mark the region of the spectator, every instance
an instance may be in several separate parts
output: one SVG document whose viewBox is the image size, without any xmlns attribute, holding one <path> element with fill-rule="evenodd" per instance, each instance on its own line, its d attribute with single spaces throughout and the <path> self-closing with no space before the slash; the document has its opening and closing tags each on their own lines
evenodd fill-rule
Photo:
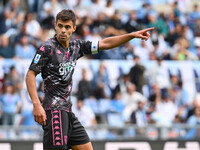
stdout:
<svg viewBox="0 0 200 150">
<path fill-rule="evenodd" d="M 14 43 L 15 47 L 16 45 L 21 43 L 21 39 L 23 35 L 27 35 L 28 39 L 28 42 L 32 44 L 33 46 L 37 48 L 41 41 L 40 42 L 41 39 L 36 40 L 35 38 L 30 35 L 26 34 L 26 24 L 24 23 L 20 28 L 18 34 L 14 36 Z"/>
<path fill-rule="evenodd" d="M 113 0 L 107 0 L 106 7 L 105 5 L 104 11 L 105 15 L 109 18 L 110 18 L 114 15 L 115 9 L 113 6 Z"/>
<path fill-rule="evenodd" d="M 26 34 L 27 34 L 35 38 L 39 39 L 41 35 L 42 30 L 41 29 L 39 22 L 33 18 L 33 14 L 29 13 L 27 13 L 25 17 L 25 30 Z"/>
<path fill-rule="evenodd" d="M 15 66 L 11 66 L 10 68 L 10 72 L 5 76 L 5 82 L 9 82 L 12 83 L 16 90 L 16 92 L 20 93 L 22 89 L 23 85 L 23 80 L 22 76 L 18 73 Z"/>
<path fill-rule="evenodd" d="M 138 10 L 137 17 L 139 22 L 145 24 L 149 23 L 148 22 L 147 16 L 151 9 L 150 5 L 148 3 L 144 3 L 141 8 L 141 9 Z"/>
<path fill-rule="evenodd" d="M 97 122 L 96 121 L 95 115 L 93 111 L 89 108 L 91 107 L 87 107 L 86 104 L 85 106 L 83 100 L 79 99 L 77 101 L 77 105 L 75 109 L 73 110 L 75 115 L 77 116 L 82 125 L 87 126 L 85 127 L 89 127 L 95 125 L 96 125 Z"/>
<path fill-rule="evenodd" d="M 78 17 L 83 18 L 86 16 L 90 17 L 89 12 L 89 11 L 87 8 L 86 10 L 83 3 L 86 2 L 86 3 L 89 1 L 77 0 L 76 1 L 76 4 L 75 5 L 73 4 L 68 4 L 72 7 L 73 7 L 75 12 Z M 69 3 L 71 3 L 75 2 L 75 1 L 72 1 L 68 0 Z"/>
<path fill-rule="evenodd" d="M 161 90 L 165 88 L 170 88 L 170 80 L 169 75 L 167 70 L 168 70 L 164 63 L 162 58 L 161 57 L 157 57 L 157 59 L 156 64 L 151 67 L 147 70 L 146 71 L 146 78 L 147 78 L 150 85 L 157 84 L 158 86 Z"/>
<path fill-rule="evenodd" d="M 141 100 L 139 100 L 137 104 L 137 109 L 131 113 L 130 120 L 131 123 L 136 125 L 140 128 L 137 128 L 135 132 L 136 132 L 136 135 L 142 135 L 140 134 L 144 135 L 146 131 L 145 126 L 146 126 L 148 122 L 147 121 L 147 117 L 146 112 L 144 106 L 145 106 L 145 102 Z"/>
<path fill-rule="evenodd" d="M 17 129 L 17 134 L 18 134 L 23 137 L 22 138 L 27 139 L 31 139 L 35 136 L 33 134 L 34 132 L 35 131 L 31 130 L 31 126 L 32 128 L 35 124 L 36 126 L 36 123 L 34 119 L 33 112 L 33 105 L 31 100 L 28 94 L 28 91 L 26 89 L 22 89 L 21 94 L 20 92 L 21 96 L 20 107 L 21 109 L 20 116 L 18 124 L 19 127 L 21 127 L 19 131 Z M 30 129 L 23 129 L 23 126 L 28 127 L 30 127 Z"/>
<path fill-rule="evenodd" d="M 83 7 L 83 3 L 82 0 L 76 0 L 72 1 L 68 0 L 61 0 L 61 2 L 60 2 L 63 7 L 63 9 L 70 8 L 68 9 L 73 9 L 77 7 L 78 6 L 79 6 Z M 63 6 L 63 4 L 64 4 L 64 5 Z M 64 6 L 65 6 L 65 7 L 64 8 Z"/>
<path fill-rule="evenodd" d="M 14 47 L 13 43 L 12 42 L 6 34 L 4 34 L 0 36 L 0 58 L 13 58 L 15 56 Z"/>
<path fill-rule="evenodd" d="M 99 4 L 102 2 L 99 0 L 92 0 L 92 4 L 91 4 L 89 9 L 89 13 L 91 17 L 91 18 L 95 20 L 99 14 L 99 13 L 104 12 L 101 10 L 104 10 L 103 6 Z"/>
<path fill-rule="evenodd" d="M 181 14 L 181 10 L 180 12 L 179 6 L 177 1 L 176 1 L 172 3 L 172 6 L 173 12 L 176 18 L 178 18 L 178 21 Z"/>
<path fill-rule="evenodd" d="M 94 21 L 92 25 L 91 26 L 91 27 L 94 32 L 98 32 L 101 37 L 103 37 L 108 35 L 111 33 L 106 33 L 106 29 L 109 30 L 106 28 L 110 27 L 108 25 L 108 20 L 107 22 L 106 17 L 104 13 L 100 12 L 100 14 L 99 12 L 96 18 L 98 19 L 94 20 Z"/>
<path fill-rule="evenodd" d="M 169 60 L 171 59 L 170 56 L 170 52 L 169 52 L 167 44 L 162 35 L 163 34 L 158 34 L 158 31 L 154 30 L 156 31 L 152 31 L 151 42 L 152 40 L 152 48 L 151 52 L 154 52 L 155 53 L 157 57 L 161 57 L 165 60 Z"/>
<path fill-rule="evenodd" d="M 62 7 L 62 9 L 72 9 L 73 11 L 74 7 L 73 4 L 72 6 L 69 0 L 61 0 L 60 3 Z"/>
<path fill-rule="evenodd" d="M 118 83 L 114 89 L 113 91 L 114 93 L 117 92 L 121 92 L 122 96 L 123 98 L 123 96 L 127 91 L 128 85 L 131 84 L 130 80 L 130 76 L 128 74 L 124 74 L 120 76 L 118 82 Z"/>
<path fill-rule="evenodd" d="M 10 3 L 8 3 L 7 7 L 6 5 L 5 11 L 8 11 L 8 15 L 7 22 L 9 21 L 10 23 L 10 27 L 16 30 L 18 30 L 21 25 L 22 25 L 24 18 L 24 14 L 20 6 L 20 0 L 11 0 Z"/>
<path fill-rule="evenodd" d="M 108 36 L 119 35 L 125 34 L 127 32 L 122 28 L 124 28 L 121 20 L 121 15 L 119 11 L 117 10 L 115 10 L 115 12 L 111 18 L 110 20 L 109 18 L 109 26 L 107 30 L 106 31 L 106 32 Z"/>
<path fill-rule="evenodd" d="M 198 18 L 195 23 L 194 27 L 193 28 L 194 35 L 197 37 L 200 37 L 200 18 Z"/>
<path fill-rule="evenodd" d="M 124 94 L 123 95 L 122 99 L 124 100 L 125 104 L 125 108 L 123 113 L 124 115 L 125 120 L 128 121 L 130 120 L 131 113 L 137 109 L 137 105 L 138 101 L 143 101 L 145 104 L 147 101 L 147 100 L 145 96 L 140 93 L 136 91 L 136 89 L 135 85 L 131 83 L 131 84 L 128 85 L 127 92 Z"/>
<path fill-rule="evenodd" d="M 168 29 L 167 26 L 163 20 L 163 19 L 160 18 L 156 12 L 153 11 L 149 13 L 147 17 L 149 22 L 148 26 L 153 27 L 155 27 L 158 31 L 158 33 L 164 36 L 165 37 L 166 37 L 168 33 Z"/>
<path fill-rule="evenodd" d="M 129 15 L 129 18 L 125 25 L 125 29 L 127 33 L 129 33 L 135 31 L 136 31 L 142 28 L 142 24 L 139 24 L 137 18 L 137 11 L 131 11 Z"/>
<path fill-rule="evenodd" d="M 199 95 L 198 93 L 192 103 L 193 104 L 189 106 L 187 116 L 185 119 L 186 122 L 192 115 L 194 115 L 195 110 L 194 112 L 195 108 L 200 108 L 200 102 Z"/>
<path fill-rule="evenodd" d="M 161 94 L 162 94 L 160 89 L 158 85 L 159 84 L 155 84 L 151 85 L 150 89 L 151 88 L 149 96 L 148 100 L 149 99 L 150 106 L 151 105 L 155 105 L 161 101 L 162 99 Z"/>
<path fill-rule="evenodd" d="M 175 14 L 173 12 L 169 12 L 169 13 L 166 19 L 166 23 L 169 31 L 168 34 L 168 35 L 172 35 L 175 31 L 175 25 L 178 23 L 175 19 Z M 167 35 L 166 39 L 168 37 Z"/>
<path fill-rule="evenodd" d="M 10 82 L 6 82 L 5 85 L 5 92 L 2 96 L 1 99 L 0 103 L 1 102 L 2 116 L 2 124 L 5 125 L 14 125 L 15 117 L 16 113 L 20 112 L 19 111 L 20 106 L 19 108 L 19 106 L 20 98 L 18 94 L 16 92 L 14 85 Z"/>
<path fill-rule="evenodd" d="M 190 12 L 189 13 L 189 17 L 188 22 L 189 26 L 193 29 L 194 27 L 195 29 L 197 25 L 196 24 L 197 20 L 200 18 L 200 14 L 199 5 L 198 4 L 194 4 L 193 6 L 193 10 Z M 198 32 L 200 31 L 195 31 L 194 29 L 194 32 Z"/>
<path fill-rule="evenodd" d="M 82 69 L 82 78 L 79 82 L 78 84 L 77 95 L 78 99 L 80 99 L 85 100 L 83 99 L 88 98 L 93 95 L 92 86 L 91 80 L 90 82 L 87 78 L 87 71 L 86 69 Z"/>
<path fill-rule="evenodd" d="M 194 38 L 194 35 L 191 28 L 189 26 L 185 25 L 182 27 L 183 34 L 182 32 L 184 38 L 185 37 L 191 44 L 190 43 L 190 48 L 193 47 L 194 41 L 193 42 Z"/>
<path fill-rule="evenodd" d="M 200 125 L 200 108 L 198 107 L 194 109 L 194 115 L 190 116 L 187 121 L 187 125 L 188 125 L 192 128 L 190 129 L 189 129 L 185 136 L 186 139 L 194 139 L 195 137 L 198 138 L 199 129 L 195 128 L 194 127 L 198 125 L 199 123 Z"/>
<path fill-rule="evenodd" d="M 171 73 L 173 72 L 169 71 L 170 81 L 171 86 L 172 90 L 173 88 L 177 88 L 178 86 L 178 84 L 181 79 L 181 75 L 180 73 L 179 75 L 180 71 L 180 70 L 178 70 L 179 72 L 179 73 Z"/>
<path fill-rule="evenodd" d="M 191 49 L 190 47 L 190 50 L 195 56 L 197 56 L 198 60 L 200 60 L 200 37 L 194 37 L 193 41 L 194 39 L 193 43 L 194 41 L 194 45 Z"/>
<path fill-rule="evenodd" d="M 191 52 L 189 50 L 189 44 L 190 44 L 188 40 L 186 38 L 182 37 L 183 38 L 179 38 L 176 42 L 177 43 L 173 46 L 174 52 L 174 54 L 172 54 L 173 59 L 176 60 L 196 60 L 198 59 L 196 55 L 195 55 Z"/>
<path fill-rule="evenodd" d="M 40 13 L 42 9 L 43 4 L 45 0 L 38 0 L 40 1 L 36 0 L 38 1 L 32 0 L 27 0 L 28 12 L 36 14 L 34 13 Z"/>
<path fill-rule="evenodd" d="M 155 52 L 150 52 L 149 55 L 149 60 L 155 60 L 153 61 L 157 60 L 157 57 Z"/>
<path fill-rule="evenodd" d="M 156 111 L 160 116 L 161 120 L 158 122 L 157 122 L 158 124 L 167 126 L 172 125 L 172 123 L 178 111 L 178 109 L 176 105 L 172 102 L 170 93 L 168 92 L 170 91 L 166 91 L 163 93 L 162 100 L 163 101 L 158 102 L 156 106 Z"/>
<path fill-rule="evenodd" d="M 183 81 L 180 80 L 178 83 L 178 88 L 177 86 L 178 90 L 177 88 L 178 92 L 176 98 L 176 100 L 175 101 L 177 106 L 179 107 L 183 106 L 181 107 L 186 107 L 187 108 L 190 104 L 189 95 L 188 91 L 184 88 Z"/>
<path fill-rule="evenodd" d="M 139 56 L 135 56 L 134 59 L 135 65 L 131 68 L 129 73 L 130 79 L 130 81 L 134 84 L 135 84 L 136 88 L 136 92 L 137 91 L 141 93 L 143 93 L 143 87 L 145 83 L 144 72 L 145 72 L 145 68 L 140 62 L 140 58 Z"/>
<path fill-rule="evenodd" d="M 194 23 L 199 17 L 200 19 L 200 12 L 198 4 L 194 4 L 193 6 L 193 10 L 189 13 L 190 21 L 192 23 Z"/>
<path fill-rule="evenodd" d="M 180 138 L 181 137 L 182 139 L 183 135 L 182 133 L 184 132 L 183 124 L 183 120 L 181 116 L 177 115 L 176 115 L 173 121 L 173 126 L 168 133 L 168 138 L 173 139 Z"/>
<path fill-rule="evenodd" d="M 52 0 L 44 2 L 44 8 L 43 6 L 44 12 L 45 12 L 47 16 L 53 16 L 51 17 L 55 18 L 57 13 L 62 10 L 62 7 L 59 1 L 57 0 Z"/>
<path fill-rule="evenodd" d="M 168 42 L 171 47 L 173 47 L 177 39 L 179 39 L 182 35 L 182 25 L 180 23 L 176 23 L 175 26 L 174 30 L 173 30 L 170 32 L 169 33 L 167 37 L 166 38 L 167 43 Z"/>
<path fill-rule="evenodd" d="M 155 120 L 154 121 L 152 117 L 155 112 L 155 107 L 156 105 L 152 103 L 150 103 L 147 108 L 146 111 L 146 116 L 148 125 L 149 124 L 155 124 L 156 123 Z"/>
<path fill-rule="evenodd" d="M 33 58 L 36 52 L 36 50 L 34 46 L 28 43 L 28 39 L 27 35 L 23 34 L 25 35 L 22 35 L 21 40 L 21 42 L 15 46 L 15 58 L 28 59 Z"/>
<path fill-rule="evenodd" d="M 141 41 L 140 44 L 141 45 L 137 45 L 135 46 L 133 51 L 134 55 L 136 55 L 140 57 L 141 61 L 142 62 L 147 61 L 151 58 L 149 58 L 152 51 L 153 52 L 152 46 L 146 42 L 145 41 Z"/>
<path fill-rule="evenodd" d="M 109 77 L 106 67 L 103 62 L 100 62 L 99 69 L 98 71 L 94 73 L 94 77 L 92 82 L 92 86 L 94 90 L 95 93 L 93 94 L 97 96 L 96 97 L 97 99 L 102 98 L 110 97 L 111 95 L 111 90 L 109 82 Z"/>
<path fill-rule="evenodd" d="M 54 26 L 54 19 L 56 15 L 60 10 L 61 12 L 62 7 L 60 3 L 59 4 L 58 0 L 51 0 L 49 1 L 45 1 L 43 5 L 43 8 L 40 14 L 39 14 L 41 19 L 40 22 L 41 20 L 41 25 L 43 29 L 52 29 Z"/>
<path fill-rule="evenodd" d="M 140 127 L 145 127 L 143 126 L 147 125 L 148 121 L 147 123 L 147 117 L 145 109 L 145 105 L 144 101 L 138 101 L 137 108 L 136 110 L 131 113 L 131 123 L 135 124 Z"/>
<path fill-rule="evenodd" d="M 133 57 L 134 53 L 134 46 L 131 45 L 130 42 L 125 43 L 121 48 L 120 47 L 122 55 L 122 59 L 127 60 L 132 60 L 134 56 Z"/>
<path fill-rule="evenodd" d="M 113 112 L 122 113 L 124 111 L 125 105 L 124 101 L 122 99 L 121 94 L 118 90 L 118 92 L 115 92 L 113 98 L 110 103 L 110 107 L 109 107 L 108 111 Z"/>
<path fill-rule="evenodd" d="M 0 31 L 0 35 L 6 33 L 10 27 L 11 26 L 7 23 L 6 19 L 7 20 L 9 16 L 9 11 L 7 10 L 1 12 L 0 10 L 0 27 L 1 25 Z"/>
</svg>

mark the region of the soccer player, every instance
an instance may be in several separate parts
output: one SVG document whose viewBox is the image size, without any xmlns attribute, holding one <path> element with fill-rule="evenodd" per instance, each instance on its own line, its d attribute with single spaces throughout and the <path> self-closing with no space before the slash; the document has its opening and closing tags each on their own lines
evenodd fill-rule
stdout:
<svg viewBox="0 0 200 150">
<path fill-rule="evenodd" d="M 150 28 L 126 34 L 118 36 L 109 37 L 98 41 L 89 41 L 79 40 L 69 41 L 72 34 L 76 29 L 76 19 L 75 15 L 73 11 L 64 9 L 56 15 L 56 20 L 55 25 L 56 35 L 52 38 L 43 43 L 37 51 L 32 61 L 26 76 L 26 83 L 28 91 L 33 103 L 33 113 L 35 121 L 42 125 L 44 131 L 43 142 L 43 146 L 45 150 L 49 150 L 53 149 L 60 150 L 68 149 L 69 147 L 75 150 L 93 150 L 92 145 L 88 136 L 84 128 L 80 123 L 74 114 L 71 109 L 72 104 L 70 99 L 70 95 L 72 88 L 72 77 L 75 67 L 77 60 L 81 57 L 87 54 L 95 54 L 102 50 L 110 49 L 121 45 L 125 43 L 134 38 L 140 38 L 147 41 L 150 36 L 149 31 L 155 28 Z M 36 82 L 35 78 L 40 72 L 44 81 L 45 96 L 41 104 L 38 97 L 36 87 Z"/>
</svg>

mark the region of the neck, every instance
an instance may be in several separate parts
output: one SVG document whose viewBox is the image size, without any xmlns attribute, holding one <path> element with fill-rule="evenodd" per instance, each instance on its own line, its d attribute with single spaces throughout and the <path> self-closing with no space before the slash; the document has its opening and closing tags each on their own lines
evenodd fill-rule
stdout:
<svg viewBox="0 0 200 150">
<path fill-rule="evenodd" d="M 63 47 L 67 48 L 69 44 L 69 42 L 70 40 L 65 41 L 61 41 L 57 38 L 59 37 L 56 37 L 58 41 Z"/>
<path fill-rule="evenodd" d="M 63 47 L 67 48 L 69 44 L 69 41 L 65 41 L 67 42 L 62 42 L 64 43 L 60 42 L 61 43 Z"/>
</svg>

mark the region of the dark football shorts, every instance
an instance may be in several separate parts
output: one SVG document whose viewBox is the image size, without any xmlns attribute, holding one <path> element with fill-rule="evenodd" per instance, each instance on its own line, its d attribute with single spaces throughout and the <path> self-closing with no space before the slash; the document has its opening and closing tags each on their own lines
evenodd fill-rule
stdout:
<svg viewBox="0 0 200 150">
<path fill-rule="evenodd" d="M 47 117 L 46 126 L 43 126 L 44 133 L 43 140 L 43 148 L 46 149 L 70 149 L 72 145 L 79 145 L 84 144 L 90 142 L 89 138 L 85 130 L 85 129 L 78 120 L 76 116 L 75 116 L 73 112 L 69 112 L 62 110 L 47 110 L 46 113 Z"/>
</svg>

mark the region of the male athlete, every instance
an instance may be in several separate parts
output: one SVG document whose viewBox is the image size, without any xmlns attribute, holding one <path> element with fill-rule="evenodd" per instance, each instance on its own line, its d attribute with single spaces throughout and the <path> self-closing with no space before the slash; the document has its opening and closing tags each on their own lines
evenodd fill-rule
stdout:
<svg viewBox="0 0 200 150">
<path fill-rule="evenodd" d="M 99 41 L 89 41 L 79 40 L 69 41 L 72 34 L 76 29 L 76 18 L 74 12 L 71 10 L 63 10 L 57 14 L 56 19 L 55 25 L 56 35 L 52 38 L 43 43 L 37 51 L 35 56 L 33 59 L 26 76 L 26 83 L 28 91 L 33 103 L 33 113 L 35 121 L 42 125 L 44 130 L 43 143 L 44 150 L 49 150 L 53 149 L 60 150 L 64 150 L 70 148 L 73 150 L 93 150 L 92 145 L 86 132 L 84 128 L 80 123 L 71 110 L 72 102 L 71 104 L 70 95 L 72 88 L 72 77 L 75 67 L 77 60 L 81 57 L 88 54 L 95 54 L 102 50 L 110 49 L 121 45 L 125 43 L 134 38 L 140 38 L 147 41 L 150 36 L 149 31 L 155 28 L 150 28 L 131 33 L 118 36 L 109 37 Z M 44 82 L 45 96 L 42 105 L 38 97 L 36 87 L 36 83 L 35 76 L 41 72 Z"/>
</svg>

